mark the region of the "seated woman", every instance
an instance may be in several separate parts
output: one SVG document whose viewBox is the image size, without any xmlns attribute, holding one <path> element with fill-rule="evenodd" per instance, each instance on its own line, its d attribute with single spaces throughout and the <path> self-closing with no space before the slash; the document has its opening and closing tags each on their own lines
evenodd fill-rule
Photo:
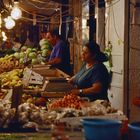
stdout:
<svg viewBox="0 0 140 140">
<path fill-rule="evenodd" d="M 108 96 L 107 92 L 109 85 L 109 74 L 107 69 L 103 63 L 104 62 L 108 60 L 107 56 L 103 53 L 100 50 L 100 48 L 98 44 L 97 44 L 93 41 L 92 41 L 88 43 L 83 47 L 81 59 L 85 62 L 83 66 L 81 67 L 80 71 L 69 80 L 69 82 L 74 84 L 76 88 L 71 91 L 74 94 L 76 94 L 82 97 L 86 97 L 89 98 L 90 101 L 93 101 L 97 99 L 108 100 Z"/>
</svg>

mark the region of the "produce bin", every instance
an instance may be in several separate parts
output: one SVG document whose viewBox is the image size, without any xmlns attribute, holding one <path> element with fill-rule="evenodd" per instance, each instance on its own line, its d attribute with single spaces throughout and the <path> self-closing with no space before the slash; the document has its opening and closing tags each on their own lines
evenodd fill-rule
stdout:
<svg viewBox="0 0 140 140">
<path fill-rule="evenodd" d="M 43 92 L 41 93 L 42 97 L 47 97 L 51 98 L 58 97 L 62 97 L 68 93 L 69 91 L 73 89 L 73 85 L 72 85 L 66 81 L 63 81 L 63 79 L 61 79 L 60 82 L 58 78 L 56 78 L 56 81 L 54 77 L 53 80 L 49 80 L 49 79 L 45 81 L 45 85 L 44 83 L 42 90 Z"/>
<path fill-rule="evenodd" d="M 121 125 L 121 121 L 112 120 L 106 119 L 98 119 L 93 118 L 89 119 L 89 118 L 86 119 L 87 118 L 83 119 L 82 124 L 83 122 L 84 132 L 86 140 L 120 140 L 121 135 L 120 132 Z"/>
<path fill-rule="evenodd" d="M 43 66 L 45 67 L 36 67 L 32 68 L 32 70 L 38 73 L 44 77 L 65 77 L 63 78 L 71 77 L 62 71 L 56 68 L 49 68 L 46 66 L 47 67 Z"/>
<path fill-rule="evenodd" d="M 129 131 L 129 135 L 128 133 L 129 137 L 129 140 L 140 140 L 140 122 L 134 122 L 128 125 Z"/>
</svg>

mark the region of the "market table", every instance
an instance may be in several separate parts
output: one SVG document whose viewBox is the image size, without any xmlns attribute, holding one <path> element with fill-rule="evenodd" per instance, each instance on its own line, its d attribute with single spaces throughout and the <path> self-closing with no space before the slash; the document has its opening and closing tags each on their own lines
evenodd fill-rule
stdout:
<svg viewBox="0 0 140 140">
<path fill-rule="evenodd" d="M 56 140 L 56 138 L 52 137 L 52 132 L 48 131 L 47 132 L 43 132 L 29 133 L 0 133 L 0 140 Z M 65 139 L 64 138 L 60 140 L 62 140 L 84 140 L 84 136 L 82 132 L 81 131 L 75 132 L 66 131 L 64 132 L 66 137 Z"/>
</svg>

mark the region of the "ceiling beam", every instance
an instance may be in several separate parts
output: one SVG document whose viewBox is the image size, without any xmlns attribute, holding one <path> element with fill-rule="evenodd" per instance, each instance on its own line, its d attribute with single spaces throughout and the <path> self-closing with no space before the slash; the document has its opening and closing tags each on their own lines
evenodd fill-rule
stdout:
<svg viewBox="0 0 140 140">
<path fill-rule="evenodd" d="M 61 0 L 52 0 L 50 1 L 56 2 L 61 4 Z"/>
</svg>

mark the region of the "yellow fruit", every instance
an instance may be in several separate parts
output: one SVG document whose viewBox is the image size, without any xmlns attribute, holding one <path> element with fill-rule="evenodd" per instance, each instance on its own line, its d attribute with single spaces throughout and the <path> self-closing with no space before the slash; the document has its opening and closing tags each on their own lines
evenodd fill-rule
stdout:
<svg viewBox="0 0 140 140">
<path fill-rule="evenodd" d="M 16 74 L 12 79 L 16 81 L 20 80 L 20 79 Z"/>
</svg>

